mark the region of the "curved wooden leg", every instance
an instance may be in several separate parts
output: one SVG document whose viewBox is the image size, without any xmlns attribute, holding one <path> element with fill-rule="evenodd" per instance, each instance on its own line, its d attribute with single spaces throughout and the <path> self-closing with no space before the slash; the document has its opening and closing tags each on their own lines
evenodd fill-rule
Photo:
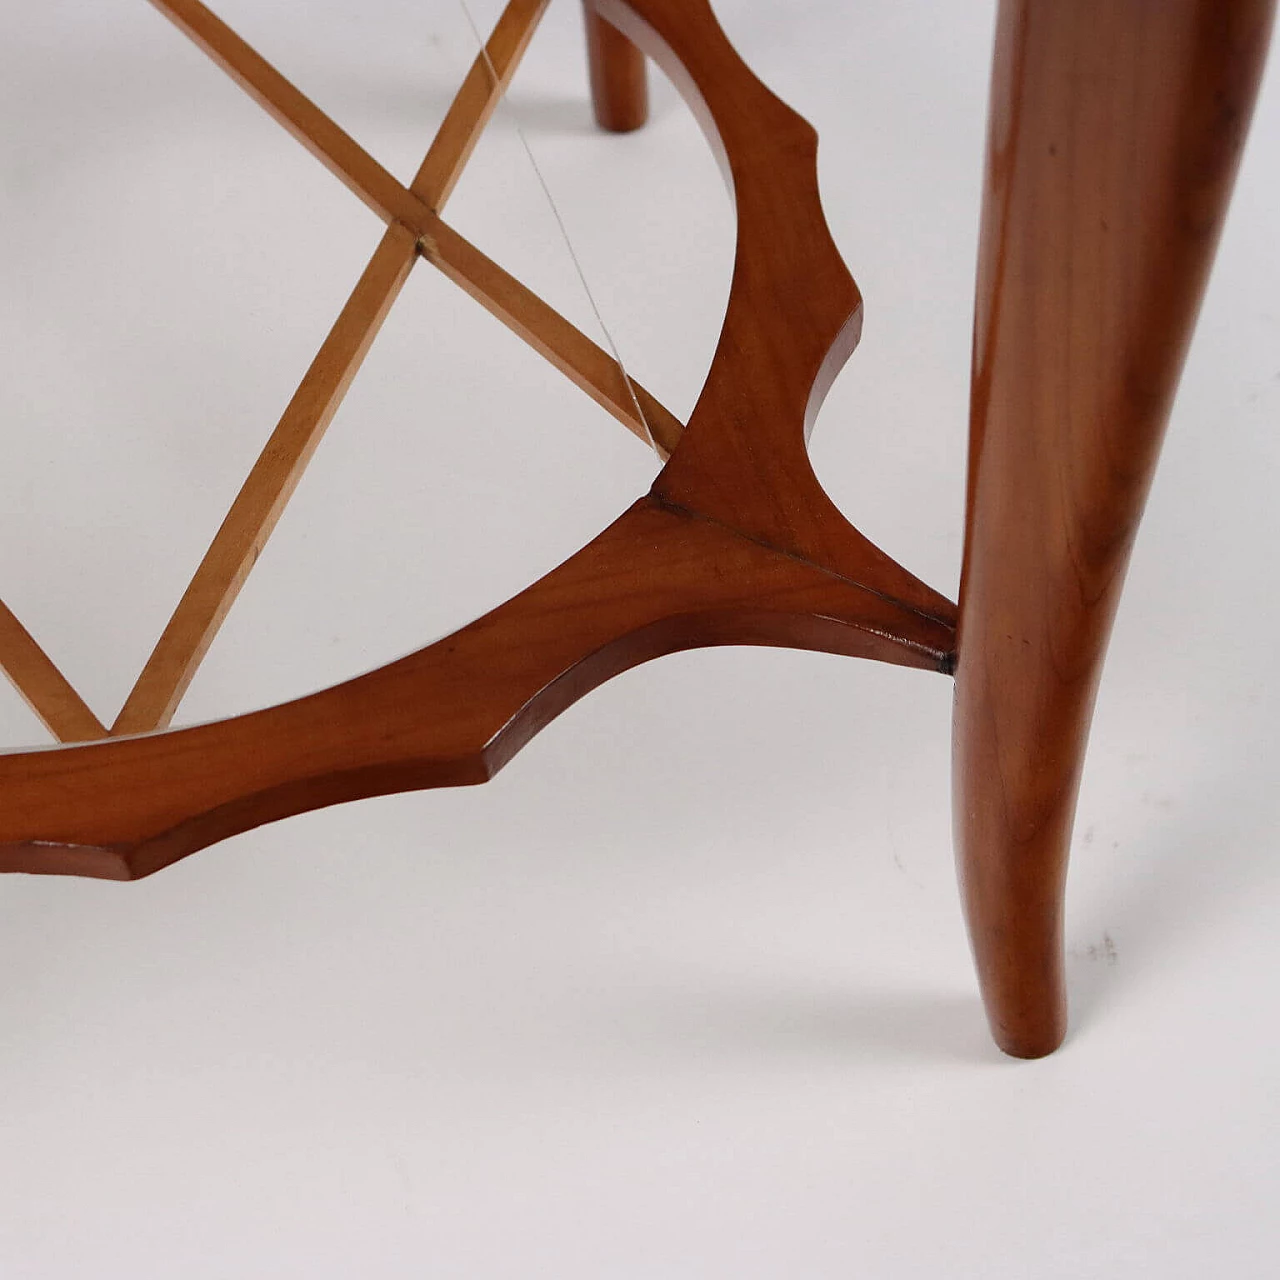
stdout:
<svg viewBox="0 0 1280 1280">
<path fill-rule="evenodd" d="M 1000 0 L 977 293 L 964 568 L 961 581 L 954 737 L 955 831 L 961 886 L 984 999 L 996 1041 L 1010 1055 L 1039 1057 L 1059 1046 L 1067 1027 L 1062 958 L 1062 895 L 1078 784 L 1099 674 L 1130 550 L 1220 229 L 1257 89 L 1275 0 Z"/>
<path fill-rule="evenodd" d="M 614 27 L 599 16 L 590 0 L 584 0 L 590 82 L 596 121 L 601 128 L 614 132 L 627 132 L 639 128 L 646 122 L 648 114 L 648 97 L 646 59 L 643 53 Z"/>
</svg>

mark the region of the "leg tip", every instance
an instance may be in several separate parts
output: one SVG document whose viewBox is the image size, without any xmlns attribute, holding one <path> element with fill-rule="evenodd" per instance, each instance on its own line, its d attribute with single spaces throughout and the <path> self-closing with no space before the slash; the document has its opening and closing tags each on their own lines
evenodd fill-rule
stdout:
<svg viewBox="0 0 1280 1280">
<path fill-rule="evenodd" d="M 1065 1001 L 1063 1007 L 1051 1011 L 1048 1017 L 1020 1020 L 1016 1022 L 1003 1022 L 990 1015 L 990 1025 L 993 1038 L 999 1049 L 1008 1056 L 1024 1060 L 1032 1060 L 1045 1057 L 1056 1051 L 1065 1040 L 1067 1029 Z"/>
</svg>

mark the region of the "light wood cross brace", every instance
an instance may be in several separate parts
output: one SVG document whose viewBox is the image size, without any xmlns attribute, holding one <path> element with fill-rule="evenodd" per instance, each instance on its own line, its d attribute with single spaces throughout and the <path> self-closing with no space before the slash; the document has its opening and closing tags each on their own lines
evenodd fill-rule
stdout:
<svg viewBox="0 0 1280 1280">
<path fill-rule="evenodd" d="M 199 0 L 150 0 L 388 224 L 387 231 L 249 475 L 110 730 L 112 737 L 166 728 L 334 416 L 416 259 L 423 256 L 557 367 L 628 428 L 667 457 L 681 436 L 682 424 L 649 393 L 629 380 L 615 359 L 443 221 L 440 214 L 531 40 L 549 0 L 510 0 L 483 51 L 476 57 L 412 182 L 406 187 Z M 0 667 L 55 737 L 64 742 L 88 740 L 108 733 L 18 619 L 0 602 Z"/>
</svg>

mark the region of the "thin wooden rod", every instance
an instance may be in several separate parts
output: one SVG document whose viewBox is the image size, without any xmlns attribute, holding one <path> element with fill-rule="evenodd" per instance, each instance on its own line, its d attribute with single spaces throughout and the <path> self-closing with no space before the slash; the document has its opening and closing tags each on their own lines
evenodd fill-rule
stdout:
<svg viewBox="0 0 1280 1280">
<path fill-rule="evenodd" d="M 396 223 L 386 233 L 234 502 L 112 728 L 114 735 L 147 732 L 167 726 L 201 661 L 280 516 L 416 259 L 416 233 Z"/>
<path fill-rule="evenodd" d="M 185 33 L 386 222 L 398 220 L 413 226 L 420 218 L 424 206 L 399 181 L 307 97 L 199 0 L 151 0 L 152 4 Z"/>
<path fill-rule="evenodd" d="M 476 58 L 409 189 L 404 186 L 345 131 L 225 23 L 198 0 L 150 0 L 386 222 L 397 220 L 421 229 L 425 209 L 441 207 L 449 196 L 487 123 L 516 70 L 549 0 L 510 0 L 482 54 Z"/>
<path fill-rule="evenodd" d="M 616 360 L 545 302 L 440 219 L 432 219 L 432 230 L 420 240 L 422 255 L 569 378 L 615 418 L 647 444 L 651 433 L 657 450 L 666 458 L 674 449 L 684 429 L 679 420 L 633 379 L 629 382 Z"/>
<path fill-rule="evenodd" d="M 976 301 L 964 559 L 961 577 L 953 742 L 955 839 L 964 902 L 986 1008 L 996 1042 L 1010 1055 L 1035 1058 L 1055 1050 L 1066 1032 L 1064 897 L 1074 816 L 1096 693 L 1129 559 L 1228 204 L 1260 82 L 1277 0 L 1001 0 L 998 8 Z"/>
<path fill-rule="evenodd" d="M 104 738 L 108 732 L 56 666 L 4 602 L 0 600 L 0 669 L 54 737 L 63 742 L 76 742 Z"/>
<path fill-rule="evenodd" d="M 548 0 L 510 0 L 486 50 L 472 67 L 415 179 L 416 192 L 407 189 L 197 0 L 152 0 L 383 217 L 397 216 L 253 469 L 111 729 L 115 735 L 140 733 L 166 727 L 302 474 L 415 260 L 418 239 L 447 248 L 432 260 L 644 440 L 646 417 L 658 445 L 669 453 L 682 429 L 680 423 L 639 386 L 633 399 L 619 365 L 557 313 L 443 224 L 428 205 L 446 198 L 529 41 Z"/>
<path fill-rule="evenodd" d="M 483 131 L 506 90 L 550 0 L 509 0 L 486 46 L 476 58 L 409 189 L 437 212 L 444 206 Z"/>
<path fill-rule="evenodd" d="M 487 46 L 488 60 L 481 54 L 454 102 L 414 182 L 415 191 L 404 187 L 357 143 L 198 0 L 151 0 L 385 220 L 401 222 L 423 240 L 424 255 L 647 444 L 651 437 L 660 454 L 668 457 L 684 431 L 681 422 L 633 380 L 634 399 L 620 366 L 603 349 L 440 220 L 429 204 L 445 200 L 526 47 L 547 0 L 510 0 Z"/>
</svg>

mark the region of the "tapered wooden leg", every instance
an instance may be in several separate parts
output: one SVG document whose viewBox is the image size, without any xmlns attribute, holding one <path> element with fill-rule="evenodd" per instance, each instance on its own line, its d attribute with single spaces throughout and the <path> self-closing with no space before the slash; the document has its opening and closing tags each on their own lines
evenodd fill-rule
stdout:
<svg viewBox="0 0 1280 1280">
<path fill-rule="evenodd" d="M 648 113 L 647 69 L 645 55 L 614 27 L 599 16 L 590 0 L 584 0 L 590 81 L 596 121 L 601 128 L 615 132 L 627 132 L 639 128 L 646 122 Z"/>
<path fill-rule="evenodd" d="M 976 306 L 965 552 L 961 586 L 954 733 L 955 830 L 961 886 L 983 994 L 995 1039 L 1009 1054 L 1034 1058 L 1056 1049 L 1067 1028 L 1062 957 L 1063 889 L 1077 790 L 1098 678 L 1130 551 L 1229 197 L 1259 80 L 1275 4 L 1268 0 L 1000 0 Z"/>
</svg>

